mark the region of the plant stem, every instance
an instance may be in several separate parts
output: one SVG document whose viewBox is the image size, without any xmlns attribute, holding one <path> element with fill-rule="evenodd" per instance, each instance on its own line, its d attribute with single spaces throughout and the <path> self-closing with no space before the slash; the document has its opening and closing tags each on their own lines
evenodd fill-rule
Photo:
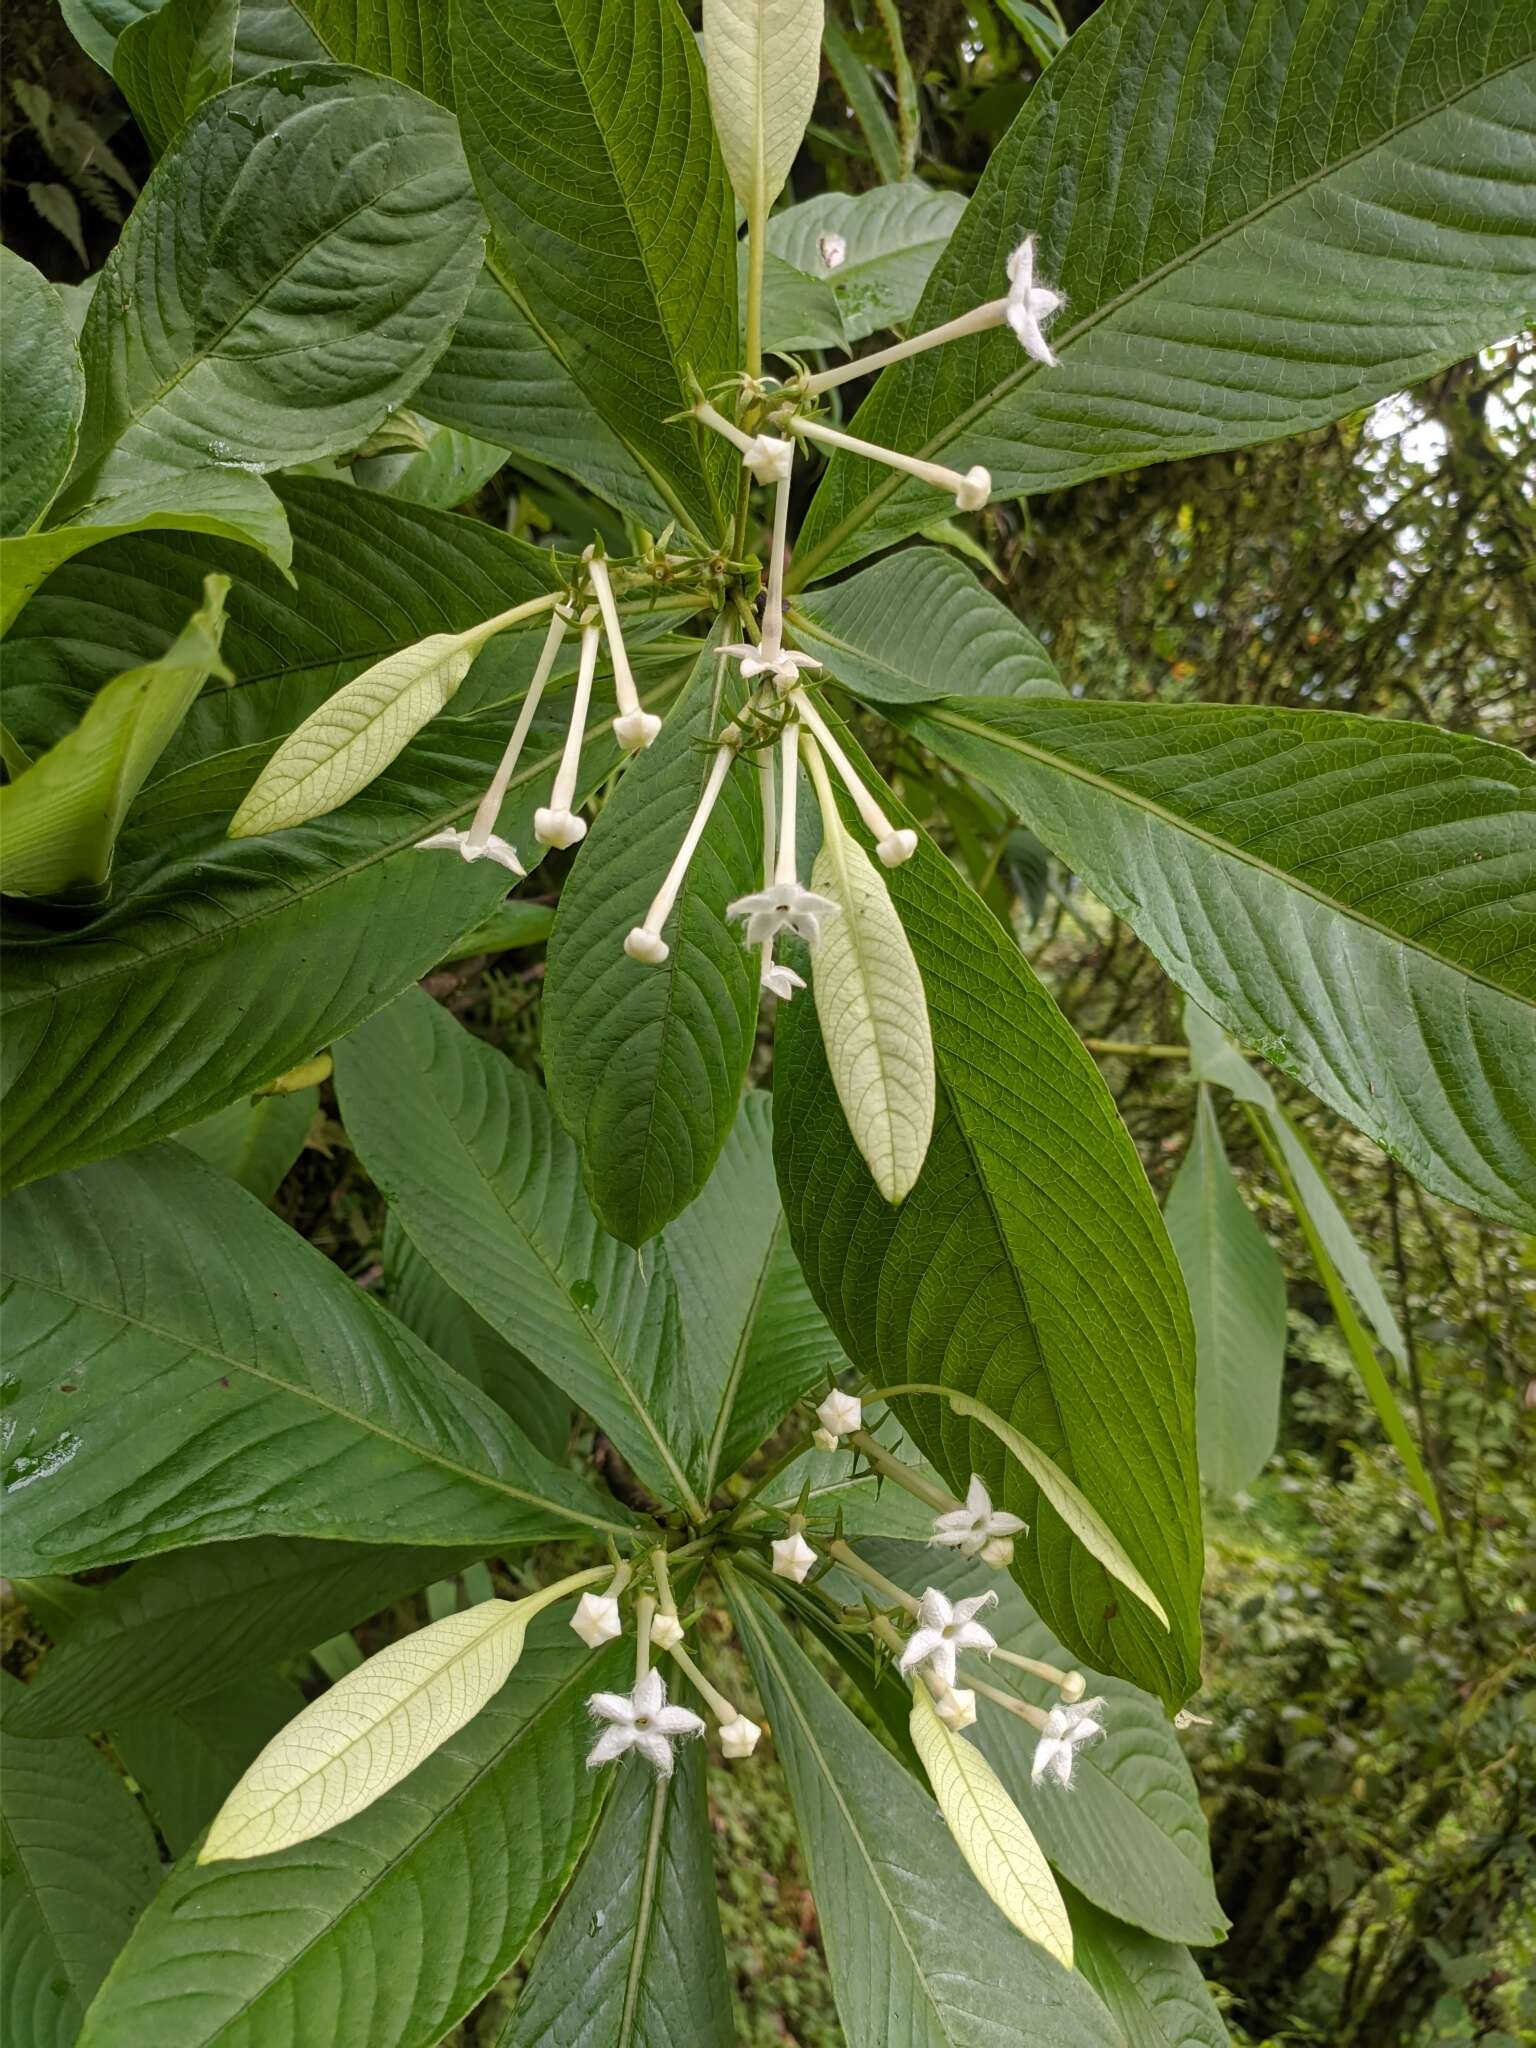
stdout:
<svg viewBox="0 0 1536 2048">
<path fill-rule="evenodd" d="M 689 1679 L 720 1723 L 724 1725 L 738 1718 L 738 1709 L 714 1687 L 696 1663 L 681 1645 L 675 1645 L 667 1652 Z"/>
<path fill-rule="evenodd" d="M 940 1513 L 953 1512 L 960 1504 L 942 1489 L 931 1484 L 903 1464 L 889 1452 L 867 1431 L 860 1430 L 849 1433 L 848 1443 L 860 1452 L 873 1468 Z"/>
<path fill-rule="evenodd" d="M 650 1631 L 656 1608 L 655 1598 L 649 1593 L 640 1596 L 636 1604 L 636 1639 L 635 1682 L 637 1687 L 646 1676 L 650 1667 Z"/>
<path fill-rule="evenodd" d="M 762 368 L 762 327 L 761 322 L 765 259 L 765 224 L 761 217 L 755 215 L 748 220 L 748 264 L 746 290 L 745 365 L 748 375 L 754 378 L 760 377 Z"/>
<path fill-rule="evenodd" d="M 910 1594 L 863 1561 L 844 1541 L 836 1540 L 827 1545 L 827 1552 L 852 1572 L 882 1594 L 887 1603 L 899 1606 L 911 1616 L 918 1612 L 918 1601 Z"/>
<path fill-rule="evenodd" d="M 1085 1038 L 1081 1041 L 1086 1049 L 1097 1055 L 1170 1060 L 1187 1060 L 1190 1055 L 1188 1045 L 1149 1044 L 1108 1039 Z"/>
<path fill-rule="evenodd" d="M 1044 1711 L 1010 1693 L 989 1684 L 967 1671 L 963 1675 L 967 1687 L 1025 1721 L 1038 1732 L 1043 1732 L 1047 1717 Z"/>
</svg>

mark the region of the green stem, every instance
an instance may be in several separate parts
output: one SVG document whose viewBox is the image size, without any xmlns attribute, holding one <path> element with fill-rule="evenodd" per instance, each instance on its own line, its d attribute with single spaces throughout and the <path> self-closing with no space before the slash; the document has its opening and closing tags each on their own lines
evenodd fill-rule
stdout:
<svg viewBox="0 0 1536 2048">
<path fill-rule="evenodd" d="M 931 1484 L 903 1464 L 889 1452 L 866 1430 L 850 1432 L 848 1441 L 874 1469 L 939 1513 L 954 1512 L 961 1504 L 942 1489 Z"/>
<path fill-rule="evenodd" d="M 1191 1056 L 1188 1045 L 1152 1044 L 1107 1039 L 1085 1038 L 1082 1042 L 1086 1050 L 1097 1055 L 1169 1060 L 1186 1060 Z"/>
<path fill-rule="evenodd" d="M 827 1545 L 827 1553 L 862 1580 L 881 1593 L 887 1603 L 897 1605 L 909 1614 L 916 1615 L 919 1602 L 909 1593 L 862 1560 L 844 1541 L 836 1540 Z"/>
<path fill-rule="evenodd" d="M 681 1645 L 675 1645 L 667 1653 L 686 1675 L 704 1700 L 719 1723 L 723 1726 L 739 1718 L 739 1710 L 714 1687 L 702 1671 Z"/>
<path fill-rule="evenodd" d="M 748 262 L 746 296 L 745 351 L 747 373 L 754 378 L 760 377 L 762 369 L 762 305 L 765 259 L 764 221 L 755 214 L 748 222 Z"/>
</svg>

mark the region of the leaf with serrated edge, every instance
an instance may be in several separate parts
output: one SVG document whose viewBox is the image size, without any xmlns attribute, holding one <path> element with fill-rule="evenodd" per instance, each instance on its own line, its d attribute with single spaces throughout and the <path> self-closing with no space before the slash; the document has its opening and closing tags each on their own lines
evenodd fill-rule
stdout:
<svg viewBox="0 0 1536 2048">
<path fill-rule="evenodd" d="M 948 1827 L 979 1884 L 1017 1930 L 1069 1968 L 1073 1965 L 1072 1929 L 1062 1898 L 1040 1846 L 982 1753 L 940 1720 L 925 1682 L 914 1686 L 910 1733 Z"/>
<path fill-rule="evenodd" d="M 936 1090 L 933 1047 L 921 973 L 881 873 L 847 831 L 830 821 L 812 875 L 812 889 L 840 905 L 840 914 L 827 920 L 813 956 L 816 1009 L 830 1070 L 852 1134 L 885 1200 L 901 1204 L 919 1177 L 932 1133 Z"/>
<path fill-rule="evenodd" d="M 7 309 L 0 335 L 0 535 L 25 534 L 44 514 L 72 463 L 84 396 L 84 380 L 74 336 L 58 289 L 7 246 L 0 246 L 0 289 Z"/>
<path fill-rule="evenodd" d="M 710 102 L 716 132 L 732 185 L 754 233 L 761 233 L 770 206 L 783 187 L 809 121 L 819 82 L 823 0 L 703 0 L 703 29 Z"/>
</svg>

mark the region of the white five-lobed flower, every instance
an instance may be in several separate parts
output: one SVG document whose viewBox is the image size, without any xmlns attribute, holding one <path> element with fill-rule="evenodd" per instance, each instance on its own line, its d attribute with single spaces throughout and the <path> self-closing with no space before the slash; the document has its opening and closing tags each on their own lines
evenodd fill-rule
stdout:
<svg viewBox="0 0 1536 2048">
<path fill-rule="evenodd" d="M 588 1698 L 588 1711 L 597 1719 L 608 1723 L 587 1756 L 587 1766 L 593 1769 L 614 1760 L 633 1748 L 665 1778 L 673 1771 L 673 1746 L 677 1741 L 702 1734 L 705 1725 L 700 1717 L 687 1709 L 668 1704 L 665 1684 L 659 1672 L 653 1669 L 640 1679 L 629 1696 L 601 1691 Z"/>
<path fill-rule="evenodd" d="M 801 1584 L 817 1561 L 817 1554 L 799 1531 L 787 1537 L 771 1542 L 772 1574 Z"/>
<path fill-rule="evenodd" d="M 675 1648 L 683 1642 L 685 1632 L 679 1617 L 674 1613 L 657 1612 L 652 1619 L 650 1629 L 650 1642 L 658 1650 L 667 1651 Z"/>
<path fill-rule="evenodd" d="M 1033 1783 L 1049 1778 L 1066 1787 L 1070 1782 L 1075 1750 L 1103 1734 L 1105 1730 L 1098 1716 L 1106 1706 L 1105 1698 L 1095 1697 L 1074 1705 L 1064 1704 L 1050 1709 L 1030 1768 Z"/>
<path fill-rule="evenodd" d="M 819 1404 L 816 1413 L 822 1428 L 836 1437 L 859 1430 L 862 1426 L 862 1403 L 857 1396 L 834 1388 Z"/>
<path fill-rule="evenodd" d="M 739 1760 L 751 1756 L 763 1732 L 761 1725 L 742 1715 L 738 1715 L 735 1719 L 721 1724 L 719 1730 L 723 1755 L 729 1760 Z"/>
<path fill-rule="evenodd" d="M 935 1517 L 930 1541 L 934 1546 L 955 1548 L 968 1557 L 982 1556 L 994 1541 L 1007 1540 L 1011 1559 L 1011 1538 L 1027 1527 L 1021 1518 L 1005 1511 L 994 1510 L 988 1490 L 979 1475 L 972 1474 L 964 1506 L 941 1513 Z"/>
<path fill-rule="evenodd" d="M 1007 273 L 1010 283 L 1006 304 L 1005 318 L 1028 355 L 1048 366 L 1055 366 L 1058 360 L 1045 337 L 1042 325 L 1066 303 L 1063 295 L 1045 285 L 1036 283 L 1034 274 L 1035 250 L 1033 235 L 1028 235 L 1007 259 Z"/>
<path fill-rule="evenodd" d="M 728 904 L 726 916 L 746 920 L 745 943 L 752 948 L 775 939 L 779 933 L 788 930 L 814 947 L 819 940 L 822 920 L 839 914 L 840 905 L 807 889 L 794 880 L 771 885 Z"/>
<path fill-rule="evenodd" d="M 622 1627 L 618 1600 L 611 1596 L 589 1592 L 582 1596 L 571 1616 L 569 1625 L 582 1641 L 593 1649 L 621 1635 Z"/>
<path fill-rule="evenodd" d="M 975 1692 L 971 1689 L 950 1687 L 945 1689 L 935 1701 L 935 1710 L 940 1721 L 954 1732 L 958 1733 L 975 1724 L 977 1717 Z"/>
<path fill-rule="evenodd" d="M 473 863 L 487 857 L 521 878 L 527 873 L 514 846 L 494 833 L 478 840 L 470 829 L 445 828 L 416 843 L 418 850 L 456 850 L 465 862 Z"/>
<path fill-rule="evenodd" d="M 789 966 L 769 960 L 765 963 L 760 976 L 760 986 L 783 1001 L 791 1000 L 796 990 L 803 990 L 806 985 L 804 980 Z"/>
<path fill-rule="evenodd" d="M 900 1659 L 900 1671 L 909 1676 L 925 1664 L 952 1690 L 956 1683 L 956 1659 L 959 1652 L 970 1648 L 989 1655 L 997 1646 L 992 1634 L 974 1618 L 977 1614 L 996 1602 L 997 1595 L 990 1592 L 953 1602 L 940 1590 L 930 1586 L 920 1597 L 916 1628 L 909 1638 Z"/>
</svg>

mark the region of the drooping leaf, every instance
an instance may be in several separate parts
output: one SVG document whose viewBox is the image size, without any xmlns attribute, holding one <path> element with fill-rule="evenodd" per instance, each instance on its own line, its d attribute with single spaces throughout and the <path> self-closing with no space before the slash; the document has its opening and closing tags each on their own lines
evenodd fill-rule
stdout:
<svg viewBox="0 0 1536 2048">
<path fill-rule="evenodd" d="M 579 387 L 629 448 L 675 515 L 710 541 L 724 535 L 735 459 L 723 443 L 692 425 L 667 422 L 690 405 L 689 372 L 707 388 L 736 369 L 734 220 L 730 191 L 712 132 L 702 62 L 680 11 L 641 0 L 460 0 L 454 27 L 455 83 L 465 146 L 496 240 L 534 322 L 555 340 Z"/>
<path fill-rule="evenodd" d="M 1186 1949 L 1127 1926 L 1069 1890 L 1066 1895 L 1076 1942 L 1077 1968 L 1096 1991 L 1120 2028 L 1126 2048 L 1229 2048 L 1229 2036 L 1202 1973 Z"/>
<path fill-rule="evenodd" d="M 11 1569 L 69 1571 L 259 1530 L 362 1540 L 507 1547 L 564 1532 L 627 1527 L 627 1514 L 539 1456 L 494 1403 L 467 1384 L 252 1197 L 177 1146 L 164 1146 L 52 1179 L 9 1200 L 4 1247 L 11 1370 L 18 1380 L 6 1470 Z M 61 1343 L 80 1361 L 62 1382 L 57 1365 Z"/>
<path fill-rule="evenodd" d="M 730 2048 L 735 2040 L 724 1946 L 716 1904 L 702 1744 L 683 1746 L 670 1779 L 661 1779 L 637 1758 L 623 1760 L 591 1846 L 548 1932 L 498 2048 L 586 2048 L 598 2041 L 648 2048 Z"/>
<path fill-rule="evenodd" d="M 1249 707 L 970 702 L 915 713 L 913 728 L 925 744 L 998 791 L 1140 936 L 1178 984 L 1217 1020 L 1376 1139 L 1434 1191 L 1517 1226 L 1536 1223 L 1536 830 L 1536 769 L 1510 748 L 1426 727 L 1341 713 Z"/>
<path fill-rule="evenodd" d="M 94 698 L 81 722 L 0 791 L 0 885 L 9 896 L 47 898 L 70 894 L 100 895 L 107 883 L 125 814 L 186 712 L 212 674 L 230 679 L 220 654 L 228 578 L 211 574 L 204 582 L 204 600 L 164 657 L 115 678 Z"/>
<path fill-rule="evenodd" d="M 1079 1654 L 1180 1701 L 1196 1682 L 1200 1570 L 1192 1336 L 1182 1279 L 1136 1154 L 1090 1059 L 1009 936 L 927 841 L 889 880 L 924 981 L 937 1063 L 938 1109 L 923 1174 L 899 1211 L 884 1203 L 848 1138 L 807 995 L 779 1015 L 775 1068 L 776 1154 L 786 1213 L 806 1280 L 849 1354 L 878 1385 L 932 1380 L 984 1402 L 1074 1481 L 1170 1617 L 1170 1633 L 1101 1566 L 991 1432 L 930 1398 L 898 1404 L 903 1423 L 957 1494 L 979 1472 L 997 1501 L 1033 1525 L 1014 1568 L 1031 1600 Z"/>
<path fill-rule="evenodd" d="M 114 75 L 154 156 L 161 156 L 188 119 L 204 101 L 231 83 L 240 0 L 164 0 L 154 11 L 129 24 L 118 38 L 111 63 Z"/>
<path fill-rule="evenodd" d="M 73 2048 L 86 2006 L 156 1890 L 160 1875 L 158 1852 L 150 1825 L 124 1782 L 84 1737 L 42 1740 L 14 1735 L 8 1711 L 22 1688 L 7 1672 L 0 1680 L 6 1714 L 6 1733 L 0 1765 L 0 1834 L 6 1879 L 0 1899 L 0 1934 L 6 1958 L 0 2013 L 5 2039 L 19 2048 Z"/>
<path fill-rule="evenodd" d="M 453 107 L 452 63 L 449 33 L 449 10 L 436 4 L 436 0 L 291 0 L 325 50 L 339 61 L 387 76 L 413 88 L 446 107 Z"/>
<path fill-rule="evenodd" d="M 269 1202 L 300 1155 L 319 1104 L 318 1088 L 310 1087 L 291 1092 L 279 1092 L 236 1101 L 214 1115 L 177 1133 L 176 1141 L 228 1175 L 261 1200 Z"/>
<path fill-rule="evenodd" d="M 801 594 L 790 613 L 796 641 L 820 658 L 831 674 L 848 689 L 878 706 L 952 696 L 961 682 L 967 691 L 1004 697 L 1058 696 L 1064 693 L 1046 650 L 1005 606 L 986 592 L 960 562 L 936 549 L 920 548 L 901 552 L 836 585 Z"/>
<path fill-rule="evenodd" d="M 80 340 L 89 389 L 76 464 L 56 514 L 73 521 L 130 488 L 213 464 L 258 471 L 316 458 L 356 443 L 413 389 L 448 338 L 478 271 L 483 230 L 451 116 L 401 85 L 346 67 L 315 65 L 259 77 L 193 113 L 158 167 L 101 274 Z"/>
<path fill-rule="evenodd" d="M 177 1867 L 114 1968 L 89 2014 L 79 2048 L 119 2048 L 148 2039 L 165 2048 L 307 2048 L 321 2032 L 329 2048 L 433 2048 L 506 1970 L 553 1906 L 595 1824 L 607 1785 L 582 1763 L 590 1737 L 580 1703 L 592 1689 L 624 1684 L 625 1645 L 586 1653 L 557 1616 L 544 1616 L 503 1692 L 403 1785 L 333 1834 L 268 1859 Z"/>
<path fill-rule="evenodd" d="M 1526 325 L 1536 298 L 1531 240 L 1536 19 L 1489 0 L 1257 0 L 1234 21 L 1176 0 L 1108 0 L 1054 61 L 992 157 L 913 318 L 915 329 L 943 322 L 1007 291 L 1006 256 L 1031 231 L 1038 236 L 1038 274 L 1068 297 L 1050 336 L 1061 361 L 1052 369 L 1026 356 L 1006 327 L 925 353 L 886 372 L 854 423 L 859 435 L 964 468 L 985 463 L 998 496 L 1035 493 L 1157 461 L 1273 439 L 1349 413 Z M 933 514 L 935 493 L 886 468 L 838 455 L 803 526 L 793 572 L 803 582 L 917 529 Z M 1198 80 L 1199 91 L 1169 93 L 1168 80 Z"/>
<path fill-rule="evenodd" d="M 903 180 L 857 194 L 827 192 L 772 215 L 767 232 L 767 250 L 812 278 L 825 281 L 838 306 L 849 342 L 910 320 L 935 265 L 966 206 L 961 194 L 934 189 L 916 180 Z M 836 267 L 827 265 L 821 246 L 829 235 L 842 238 L 844 253 Z"/>
<path fill-rule="evenodd" d="M 980 1749 L 941 1722 L 925 1684 L 914 1686 L 910 1733 L 950 1832 L 978 1883 L 1014 1928 L 1070 1969 L 1073 1962 L 1072 1930 L 1066 1908 L 1040 1846 Z"/>
<path fill-rule="evenodd" d="M 549 949 L 543 1017 L 544 1064 L 551 1106 L 579 1146 L 587 1192 L 607 1231 L 639 1247 L 696 1198 L 708 1177 L 734 1120 L 755 1035 L 759 1001 L 757 962 L 725 915 L 726 904 L 756 887 L 762 856 L 762 827 L 756 773 L 746 760 L 733 764 L 665 929 L 668 957 L 660 966 L 634 961 L 624 951 L 625 934 L 641 923 L 693 816 L 716 756 L 710 742 L 725 725 L 726 664 L 714 653 L 718 632 L 704 643 L 692 675 L 652 746 L 633 760 L 593 827 L 561 897 Z"/>
<path fill-rule="evenodd" d="M 921 1170 L 933 1129 L 936 1094 L 934 1051 L 921 972 L 881 873 L 853 837 L 829 822 L 812 876 L 812 890 L 839 905 L 839 914 L 829 919 L 814 954 L 815 1007 L 830 1073 L 851 1134 L 884 1200 L 896 1206 L 907 1197 Z"/>
<path fill-rule="evenodd" d="M 1118 2048 L 1117 2032 L 1083 1980 L 1016 1933 L 975 1884 L 954 1844 L 935 1826 L 932 1804 L 912 1777 L 850 1712 L 757 1597 L 732 1580 L 732 1605 L 787 1778 L 801 1841 L 808 1863 L 840 2017 L 850 2048 L 887 2048 L 896 2015 L 910 2048 L 988 2048 L 1016 2038 L 1069 2048 Z"/>
<path fill-rule="evenodd" d="M 771 206 L 785 183 L 809 121 L 819 82 L 823 0 L 703 0 L 703 31 L 710 104 L 716 134 L 733 189 L 747 219 L 749 234 L 761 235 Z"/>
<path fill-rule="evenodd" d="M 1165 1219 L 1188 1286 L 1196 1333 L 1199 1454 L 1202 1479 L 1215 1493 L 1231 1496 L 1256 1478 L 1275 1448 L 1286 1341 L 1286 1278 L 1274 1250 L 1244 1201 L 1228 1162 L 1207 1087 L 1200 1087 L 1194 1136 L 1165 1202 Z"/>
<path fill-rule="evenodd" d="M 84 379 L 71 326 L 56 288 L 8 247 L 0 248 L 0 288 L 7 310 L 0 336 L 0 536 L 23 535 L 42 518 L 71 465 L 84 401 Z"/>
</svg>

